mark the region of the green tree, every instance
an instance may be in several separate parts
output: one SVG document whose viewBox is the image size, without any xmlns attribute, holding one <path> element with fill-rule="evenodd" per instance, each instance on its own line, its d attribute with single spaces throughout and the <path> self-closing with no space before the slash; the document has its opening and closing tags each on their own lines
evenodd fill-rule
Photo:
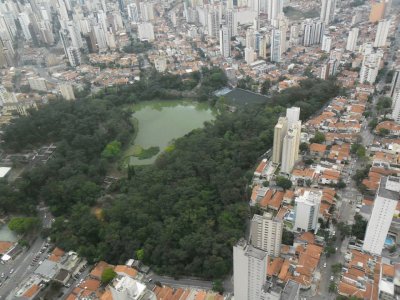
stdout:
<svg viewBox="0 0 400 300">
<path fill-rule="evenodd" d="M 270 89 L 272 85 L 270 80 L 268 79 L 264 81 L 261 86 L 261 94 L 266 95 L 269 93 L 269 89 Z"/>
<path fill-rule="evenodd" d="M 325 136 L 322 132 L 316 131 L 318 132 L 316 132 L 314 137 L 310 139 L 310 143 L 316 143 L 321 144 L 326 141 Z"/>
<path fill-rule="evenodd" d="M 134 253 L 136 254 L 136 258 L 139 260 L 143 260 L 144 258 L 144 249 L 139 249 Z"/>
<path fill-rule="evenodd" d="M 101 282 L 106 285 L 112 281 L 117 275 L 117 273 L 111 268 L 105 268 L 101 276 Z"/>
<path fill-rule="evenodd" d="M 302 153 L 303 151 L 303 153 L 308 151 L 309 149 L 309 144 L 305 142 L 304 142 L 300 144 L 299 148 Z"/>
<path fill-rule="evenodd" d="M 342 264 L 340 263 L 335 263 L 337 264 L 333 264 L 331 267 L 332 272 L 335 276 L 339 274 L 341 272 L 342 268 Z"/>
<path fill-rule="evenodd" d="M 277 186 L 278 186 L 286 190 L 290 189 L 292 186 L 292 182 L 287 178 L 283 176 L 277 176 L 276 178 L 276 182 Z"/>
<path fill-rule="evenodd" d="M 119 155 L 121 152 L 121 142 L 115 140 L 111 142 L 105 147 L 105 148 L 102 153 L 102 157 L 109 159 L 114 159 L 119 156 Z"/>
<path fill-rule="evenodd" d="M 40 219 L 33 217 L 14 217 L 16 218 L 12 218 L 8 224 L 9 229 L 13 231 L 14 231 L 18 234 L 26 234 L 35 230 L 39 227 L 40 223 Z"/>
<path fill-rule="evenodd" d="M 221 294 L 223 294 L 224 290 L 223 283 L 221 280 L 214 280 L 212 284 L 212 290 Z"/>
<path fill-rule="evenodd" d="M 282 237 L 282 244 L 287 245 L 293 245 L 294 239 L 294 233 L 284 228 L 283 230 Z"/>
<path fill-rule="evenodd" d="M 379 136 L 385 136 L 389 135 L 390 131 L 388 129 L 384 128 L 380 128 L 379 131 Z"/>
<path fill-rule="evenodd" d="M 354 218 L 355 221 L 353 225 L 352 226 L 352 235 L 361 240 L 363 240 L 365 235 L 367 224 L 368 222 L 365 220 L 363 218 L 360 214 L 356 214 Z"/>
<path fill-rule="evenodd" d="M 336 291 L 336 286 L 335 282 L 331 281 L 329 285 L 329 288 L 328 289 L 330 293 L 335 293 Z"/>
</svg>

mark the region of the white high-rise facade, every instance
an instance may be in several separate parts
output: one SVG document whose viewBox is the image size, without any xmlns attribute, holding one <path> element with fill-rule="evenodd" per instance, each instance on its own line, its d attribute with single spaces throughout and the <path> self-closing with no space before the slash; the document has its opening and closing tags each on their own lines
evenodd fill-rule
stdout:
<svg viewBox="0 0 400 300">
<path fill-rule="evenodd" d="M 393 97 L 396 93 L 400 91 L 400 69 L 395 70 L 395 71 L 393 75 L 390 92 L 390 97 Z"/>
<path fill-rule="evenodd" d="M 303 24 L 303 44 L 304 46 L 308 46 L 315 45 L 321 43 L 322 38 L 325 28 L 324 23 L 320 21 L 310 20 L 312 19 L 307 19 Z"/>
<path fill-rule="evenodd" d="M 398 91 L 393 95 L 392 100 L 392 117 L 397 124 L 400 124 L 400 91 Z"/>
<path fill-rule="evenodd" d="M 381 255 L 382 249 L 384 248 L 385 240 L 387 236 L 397 204 L 400 198 L 400 178 L 388 176 L 390 177 L 382 177 L 380 183 L 375 199 L 371 217 L 368 223 L 363 246 L 363 250 L 372 254 Z"/>
<path fill-rule="evenodd" d="M 349 33 L 346 45 L 346 50 L 349 51 L 355 51 L 357 46 L 357 41 L 359 33 L 359 28 L 355 27 L 349 31 Z"/>
<path fill-rule="evenodd" d="M 296 159 L 296 152 L 297 136 L 298 136 L 297 132 L 297 128 L 289 128 L 285 137 L 284 137 L 282 149 L 282 153 L 281 172 L 286 174 L 290 174 L 293 169 Z"/>
<path fill-rule="evenodd" d="M 335 15 L 336 4 L 336 0 L 322 0 L 321 6 L 320 19 L 321 21 L 325 23 L 325 25 L 329 25 L 333 20 Z"/>
<path fill-rule="evenodd" d="M 315 230 L 318 223 L 318 218 L 321 201 L 322 195 L 321 191 L 305 191 L 303 195 L 296 198 L 295 203 L 296 203 L 295 208 L 295 222 L 294 229 L 298 231 L 308 231 Z"/>
<path fill-rule="evenodd" d="M 221 26 L 220 33 L 220 52 L 223 57 L 227 58 L 231 56 L 230 39 L 229 30 L 227 26 Z"/>
<path fill-rule="evenodd" d="M 321 50 L 327 53 L 329 53 L 331 49 L 332 39 L 329 35 L 324 35 L 322 39 L 322 43 Z"/>
<path fill-rule="evenodd" d="M 374 43 L 374 47 L 382 47 L 386 46 L 386 41 L 388 36 L 389 30 L 390 25 L 391 21 L 390 19 L 385 19 L 380 21 L 379 21 L 375 39 Z"/>
<path fill-rule="evenodd" d="M 278 164 L 280 164 L 282 155 L 282 152 L 283 140 L 287 132 L 288 122 L 286 117 L 280 117 L 274 129 L 273 152 L 272 159 L 273 163 Z"/>
<path fill-rule="evenodd" d="M 127 5 L 127 8 L 129 20 L 130 20 L 135 23 L 138 23 L 139 21 L 139 13 L 138 8 L 136 3 L 132 3 Z"/>
<path fill-rule="evenodd" d="M 219 11 L 215 8 L 213 8 L 209 10 L 207 16 L 208 34 L 209 36 L 219 38 L 220 19 L 220 15 Z"/>
<path fill-rule="evenodd" d="M 256 248 L 249 244 L 242 238 L 233 248 L 233 260 L 234 294 L 235 300 L 260 300 L 262 293 L 262 287 L 266 281 L 268 256 L 266 251 Z"/>
<path fill-rule="evenodd" d="M 140 23 L 138 27 L 138 31 L 139 39 L 142 41 L 147 41 L 151 42 L 154 41 L 155 37 L 154 36 L 154 28 L 152 24 L 153 23 L 147 22 L 143 23 Z"/>
<path fill-rule="evenodd" d="M 273 29 L 271 35 L 271 51 L 270 49 L 271 57 L 271 61 L 274 62 L 280 62 L 281 60 L 281 52 L 282 54 L 281 45 L 281 31 L 278 29 Z"/>
<path fill-rule="evenodd" d="M 360 72 L 360 83 L 367 83 L 371 84 L 375 83 L 376 79 L 377 76 L 379 71 L 381 59 L 383 56 L 382 52 L 376 52 L 378 53 L 373 53 L 365 55 L 363 61 L 362 66 Z"/>
<path fill-rule="evenodd" d="M 273 218 L 272 214 L 265 212 L 263 216 L 255 214 L 251 222 L 251 230 L 250 234 L 251 240 L 251 244 L 255 247 L 263 250 L 267 252 L 271 256 L 275 257 L 279 257 L 282 238 L 283 228 L 283 222 Z"/>
<path fill-rule="evenodd" d="M 277 19 L 279 15 L 283 14 L 283 0 L 268 0 L 267 5 L 268 13 L 267 11 L 268 19 L 268 20 L 272 20 Z"/>
</svg>

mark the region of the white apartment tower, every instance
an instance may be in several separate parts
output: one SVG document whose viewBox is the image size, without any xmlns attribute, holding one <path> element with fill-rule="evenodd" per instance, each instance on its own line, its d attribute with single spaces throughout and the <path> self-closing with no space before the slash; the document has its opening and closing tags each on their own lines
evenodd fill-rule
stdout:
<svg viewBox="0 0 400 300">
<path fill-rule="evenodd" d="M 307 19 L 303 24 L 303 44 L 304 46 L 308 46 L 315 45 L 321 43 L 322 38 L 325 28 L 324 23 L 320 21 L 310 20 L 312 19 Z"/>
<path fill-rule="evenodd" d="M 220 52 L 223 57 L 227 58 L 231 56 L 230 40 L 230 36 L 228 27 L 226 26 L 221 26 L 220 33 Z"/>
<path fill-rule="evenodd" d="M 349 33 L 346 45 L 346 50 L 349 51 L 355 51 L 357 46 L 357 41 L 359 33 L 359 28 L 355 27 L 349 31 Z"/>
<path fill-rule="evenodd" d="M 326 25 L 328 25 L 333 21 L 335 13 L 336 4 L 336 0 L 322 0 L 321 6 L 320 19 Z"/>
<path fill-rule="evenodd" d="M 378 53 L 373 53 L 365 55 L 363 61 L 362 66 L 360 72 L 360 83 L 367 83 L 371 84 L 375 83 L 377 75 L 378 75 L 382 54 L 381 52 L 376 52 Z"/>
<path fill-rule="evenodd" d="M 282 151 L 283 141 L 286 134 L 288 125 L 288 121 L 286 117 L 280 117 L 274 129 L 273 151 L 272 159 L 273 163 L 278 164 L 280 164 L 282 155 Z"/>
<path fill-rule="evenodd" d="M 234 295 L 235 300 L 261 300 L 262 287 L 266 281 L 267 271 L 267 259 L 268 257 L 267 252 L 256 248 L 249 244 L 242 238 L 233 248 Z"/>
<path fill-rule="evenodd" d="M 293 169 L 296 159 L 296 148 L 298 137 L 298 132 L 297 128 L 292 127 L 288 129 L 287 133 L 284 138 L 283 143 L 282 149 L 282 153 L 281 172 L 286 174 L 290 174 Z"/>
<path fill-rule="evenodd" d="M 154 41 L 155 37 L 154 36 L 154 28 L 152 24 L 153 23 L 147 22 L 143 23 L 140 23 L 138 27 L 138 31 L 139 39 L 142 41 L 147 41 L 151 42 Z"/>
<path fill-rule="evenodd" d="M 68 47 L 67 50 L 67 55 L 69 62 L 72 67 L 75 67 L 81 64 L 81 55 L 79 49 L 75 47 Z"/>
<path fill-rule="evenodd" d="M 321 50 L 327 53 L 329 53 L 331 49 L 332 39 L 330 36 L 325 34 L 324 36 L 323 34 L 322 43 Z"/>
<path fill-rule="evenodd" d="M 129 20 L 130 20 L 135 23 L 138 23 L 139 21 L 139 13 L 138 8 L 136 3 L 131 3 L 127 5 L 127 9 Z"/>
<path fill-rule="evenodd" d="M 271 47 L 270 51 L 271 53 L 271 62 L 278 62 L 278 64 L 281 60 L 281 52 L 282 54 L 281 45 L 281 31 L 278 29 L 273 29 L 271 35 Z"/>
<path fill-rule="evenodd" d="M 265 212 L 262 216 L 255 214 L 251 222 L 251 233 L 250 231 L 251 244 L 255 247 L 263 250 L 267 252 L 269 256 L 275 257 L 279 257 L 280 253 L 280 248 L 282 239 L 283 225 L 281 221 L 274 219 L 271 213 Z"/>
<path fill-rule="evenodd" d="M 305 191 L 303 195 L 296 198 L 295 203 L 296 203 L 295 208 L 295 224 L 294 229 L 298 231 L 308 231 L 315 230 L 318 222 L 318 218 L 322 194 L 320 191 Z"/>
<path fill-rule="evenodd" d="M 213 8 L 209 10 L 207 16 L 208 34 L 209 36 L 219 38 L 220 19 L 220 15 L 218 10 L 215 8 Z"/>
<path fill-rule="evenodd" d="M 386 46 L 386 41 L 388 36 L 389 30 L 390 25 L 391 21 L 390 19 L 385 19 L 379 21 L 375 39 L 374 43 L 374 47 L 382 47 Z"/>
<path fill-rule="evenodd" d="M 368 223 L 363 246 L 363 250 L 372 254 L 381 255 L 382 250 L 396 209 L 397 204 L 400 198 L 400 178 L 389 176 L 387 177 L 382 177 L 380 183 L 375 199 L 371 217 Z"/>
<path fill-rule="evenodd" d="M 283 14 L 283 0 L 268 0 L 267 5 L 268 13 L 267 11 L 268 19 L 270 21 L 278 18 L 279 15 Z"/>
<path fill-rule="evenodd" d="M 390 96 L 390 97 L 394 97 L 395 94 L 399 92 L 400 92 L 400 69 L 396 69 L 394 73 L 391 85 Z"/>
<path fill-rule="evenodd" d="M 397 124 L 400 124 L 400 91 L 398 91 L 393 95 L 392 100 L 392 117 Z"/>
</svg>

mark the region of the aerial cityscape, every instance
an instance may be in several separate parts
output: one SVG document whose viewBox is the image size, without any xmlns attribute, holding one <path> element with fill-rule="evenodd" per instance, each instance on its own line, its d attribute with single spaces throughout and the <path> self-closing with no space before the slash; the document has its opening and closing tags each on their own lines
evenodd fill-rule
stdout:
<svg viewBox="0 0 400 300">
<path fill-rule="evenodd" d="M 0 0 L 0 299 L 129 300 L 302 300 L 309 299 L 400 300 L 400 0 Z"/>
</svg>

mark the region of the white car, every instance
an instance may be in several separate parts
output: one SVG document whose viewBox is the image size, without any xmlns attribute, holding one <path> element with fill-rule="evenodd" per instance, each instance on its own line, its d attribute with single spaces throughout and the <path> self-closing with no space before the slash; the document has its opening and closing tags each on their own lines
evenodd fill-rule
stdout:
<svg viewBox="0 0 400 300">
<path fill-rule="evenodd" d="M 334 280 L 334 276 L 331 276 L 330 279 L 332 282 Z"/>
<path fill-rule="evenodd" d="M 325 262 L 323 266 L 325 269 L 327 266 L 327 264 Z"/>
<path fill-rule="evenodd" d="M 11 275 L 14 271 L 14 269 L 11 269 L 10 272 Z"/>
</svg>

